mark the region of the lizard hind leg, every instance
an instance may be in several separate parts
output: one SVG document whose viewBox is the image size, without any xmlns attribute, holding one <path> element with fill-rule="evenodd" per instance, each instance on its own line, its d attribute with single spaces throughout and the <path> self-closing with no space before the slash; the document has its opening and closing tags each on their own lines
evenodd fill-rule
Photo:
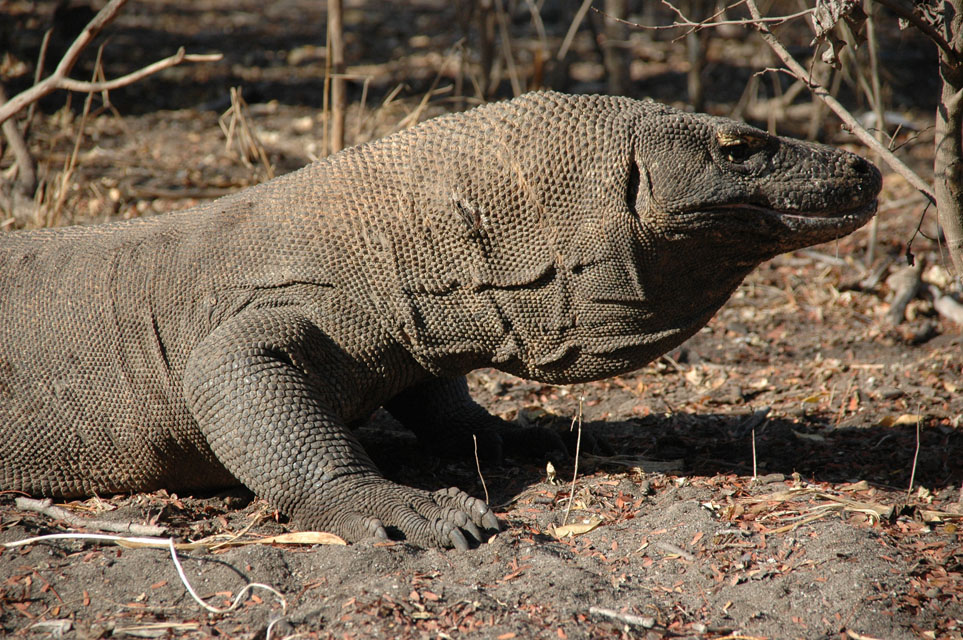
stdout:
<svg viewBox="0 0 963 640">
<path fill-rule="evenodd" d="M 471 397 L 466 379 L 462 377 L 450 378 L 432 378 L 406 390 L 384 406 L 392 415 L 417 435 L 420 443 L 437 455 L 462 459 L 474 456 L 475 437 L 478 443 L 478 455 L 484 461 L 499 462 L 505 457 L 565 460 L 570 454 L 565 443 L 555 430 L 539 427 L 521 427 L 490 413 Z"/>
</svg>

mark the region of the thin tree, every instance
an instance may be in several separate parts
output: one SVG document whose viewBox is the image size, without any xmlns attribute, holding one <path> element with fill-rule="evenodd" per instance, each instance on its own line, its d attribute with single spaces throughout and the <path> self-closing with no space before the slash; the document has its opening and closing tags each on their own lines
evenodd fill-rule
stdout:
<svg viewBox="0 0 963 640">
<path fill-rule="evenodd" d="M 327 33 L 327 53 L 331 91 L 331 119 L 329 147 L 331 153 L 335 153 L 343 149 L 345 141 L 344 133 L 345 113 L 347 105 L 344 54 L 343 21 L 342 0 L 328 0 Z"/>
</svg>

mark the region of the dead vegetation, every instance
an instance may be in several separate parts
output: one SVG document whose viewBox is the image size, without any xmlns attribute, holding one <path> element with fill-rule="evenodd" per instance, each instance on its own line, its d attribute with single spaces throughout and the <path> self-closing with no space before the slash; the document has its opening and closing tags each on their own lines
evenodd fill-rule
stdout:
<svg viewBox="0 0 963 640">
<path fill-rule="evenodd" d="M 896 26 L 893 12 L 872 13 L 877 47 L 836 47 L 840 69 L 825 64 L 809 44 L 808 5 L 780 1 L 759 11 L 791 19 L 764 22 L 802 67 L 795 80 L 776 70 L 780 59 L 754 35 L 745 6 L 723 14 L 699 10 L 700 3 L 558 3 L 542 2 L 412 3 L 344 8 L 344 71 L 314 38 L 324 28 L 319 2 L 282 7 L 210 1 L 189 12 L 167 2 L 132 5 L 116 17 L 112 40 L 74 67 L 96 84 L 144 66 L 178 47 L 209 52 L 213 32 L 226 60 L 172 69 L 129 86 L 44 105 L 16 121 L 40 183 L 26 211 L 5 206 L 3 230 L 153 215 L 216 197 L 327 155 L 333 123 L 329 82 L 337 76 L 346 82 L 345 143 L 361 142 L 445 111 L 539 87 L 598 92 L 614 87 L 683 104 L 700 96 L 707 110 L 858 149 L 860 141 L 807 93 L 817 83 L 909 169 L 887 174 L 877 230 L 775 260 L 754 274 L 705 331 L 640 373 L 576 389 L 558 389 L 479 371 L 472 383 L 488 404 L 510 419 L 570 427 L 571 416 L 584 417 L 586 431 L 612 443 L 618 455 L 585 453 L 547 478 L 543 465 L 516 463 L 496 469 L 432 461 L 382 417 L 365 442 L 391 479 L 433 488 L 453 483 L 482 496 L 482 476 L 507 530 L 468 555 L 415 550 L 403 544 L 314 547 L 319 538 L 293 540 L 276 517 L 248 495 L 111 497 L 61 505 L 72 517 L 0 496 L 0 541 L 101 525 L 96 521 L 161 526 L 177 540 L 196 543 L 177 552 L 201 600 L 219 608 L 242 603 L 231 613 L 207 613 L 190 598 L 168 551 L 108 547 L 77 541 L 38 542 L 0 552 L 0 628 L 6 633 L 145 637 L 278 636 L 335 637 L 421 637 L 475 633 L 490 637 L 736 637 L 963 638 L 963 548 L 958 530 L 963 502 L 960 301 L 935 218 L 915 176 L 931 176 L 939 82 L 932 44 Z M 35 82 L 36 59 L 54 3 L 11 2 L 0 7 L 19 33 L 0 65 L 10 95 Z M 10 134 L 0 162 L 8 188 L 28 167 Z M 276 589 L 285 601 L 244 590 L 256 581 Z M 173 104 L 171 86 L 183 91 L 185 102 Z"/>
</svg>

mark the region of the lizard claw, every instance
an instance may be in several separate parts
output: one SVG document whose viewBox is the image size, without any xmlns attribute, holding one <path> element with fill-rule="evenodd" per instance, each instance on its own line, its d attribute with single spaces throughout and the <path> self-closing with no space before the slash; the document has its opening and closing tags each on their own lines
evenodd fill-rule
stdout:
<svg viewBox="0 0 963 640">
<path fill-rule="evenodd" d="M 450 505 L 466 513 L 469 521 L 478 527 L 496 532 L 500 530 L 499 522 L 489 506 L 483 501 L 468 495 L 454 487 L 437 491 L 435 495 L 442 496 L 445 501 L 451 501 Z"/>
<path fill-rule="evenodd" d="M 371 537 L 386 541 L 390 539 L 389 538 L 387 531 L 382 523 L 378 519 L 374 519 L 372 524 L 368 526 L 371 533 Z"/>
<path fill-rule="evenodd" d="M 477 542 L 482 542 L 482 534 L 473 522 L 469 521 L 465 524 L 461 528 L 465 531 Z"/>
<path fill-rule="evenodd" d="M 492 511 L 486 510 L 481 519 L 483 526 L 487 529 L 495 531 L 495 532 L 500 531 L 500 526 L 499 522 L 497 518 Z"/>
<path fill-rule="evenodd" d="M 460 551 L 467 551 L 469 548 L 468 542 L 460 530 L 456 528 L 452 528 L 449 535 L 450 541 L 454 548 Z"/>
</svg>

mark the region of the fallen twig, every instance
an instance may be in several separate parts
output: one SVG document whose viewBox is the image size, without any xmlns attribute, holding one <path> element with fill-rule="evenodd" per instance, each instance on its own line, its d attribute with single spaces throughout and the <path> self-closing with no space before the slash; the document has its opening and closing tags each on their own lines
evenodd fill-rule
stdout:
<svg viewBox="0 0 963 640">
<path fill-rule="evenodd" d="M 658 541 L 652 544 L 657 547 L 671 555 L 676 555 L 690 562 L 695 561 L 695 555 L 685 550 L 679 546 L 668 542 Z"/>
<path fill-rule="evenodd" d="M 139 524 L 130 522 L 117 522 L 79 517 L 62 508 L 53 505 L 50 499 L 39 500 L 30 498 L 18 497 L 15 501 L 16 507 L 23 510 L 37 512 L 57 520 L 61 520 L 74 527 L 142 536 L 159 536 L 167 532 L 164 526 Z"/>
<path fill-rule="evenodd" d="M 128 635 L 136 637 L 162 637 L 154 634 L 175 635 L 192 631 L 198 631 L 200 628 L 200 623 L 196 622 L 187 622 L 183 623 L 173 622 L 156 622 L 126 626 L 118 626 L 113 629 L 112 634 L 121 636 Z M 34 629 L 38 625 L 33 625 Z"/>
<path fill-rule="evenodd" d="M 859 501 L 830 493 L 811 487 L 791 488 L 791 489 L 761 496 L 753 496 L 740 501 L 747 504 L 759 504 L 765 502 L 791 502 L 809 498 L 821 499 L 829 502 L 816 505 L 809 509 L 810 515 L 805 516 L 798 521 L 772 530 L 773 533 L 785 533 L 805 524 L 821 518 L 833 511 L 856 512 L 865 514 L 873 521 L 892 519 L 896 506 Z"/>
<path fill-rule="evenodd" d="M 808 524 L 824 517 L 829 513 L 829 509 L 823 509 L 813 514 L 791 523 L 771 530 L 769 533 L 778 534 L 787 533 L 794 530 L 799 527 Z"/>
<path fill-rule="evenodd" d="M 207 537 L 193 542 L 175 543 L 175 549 L 183 551 L 205 549 L 212 551 L 233 547 L 257 544 L 320 544 L 343 545 L 348 544 L 342 539 L 332 533 L 312 531 L 293 532 L 249 540 L 239 539 L 243 533 L 237 534 L 220 534 Z M 6 543 L 0 543 L 0 546 L 11 548 L 32 544 L 51 539 L 80 539 L 109 541 L 127 548 L 167 548 L 169 544 L 168 538 L 148 537 L 129 537 L 104 534 L 62 533 L 33 537 Z"/>
<path fill-rule="evenodd" d="M 655 618 L 651 617 L 620 613 L 614 610 L 605 608 L 592 606 L 588 609 L 590 614 L 618 621 L 628 625 L 641 627 L 647 629 L 653 628 L 656 624 Z"/>
</svg>

